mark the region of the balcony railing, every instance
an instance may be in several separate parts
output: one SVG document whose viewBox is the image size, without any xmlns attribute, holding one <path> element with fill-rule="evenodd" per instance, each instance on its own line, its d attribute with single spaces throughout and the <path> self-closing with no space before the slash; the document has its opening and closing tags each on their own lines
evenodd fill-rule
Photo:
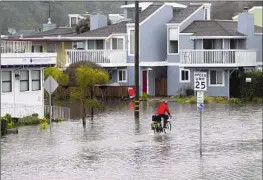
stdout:
<svg viewBox="0 0 263 180">
<path fill-rule="evenodd" d="M 94 63 L 101 64 L 111 64 L 126 63 L 127 61 L 127 51 L 125 50 L 66 50 L 67 60 L 67 65 L 81 61 L 90 61 Z"/>
<path fill-rule="evenodd" d="M 237 50 L 222 49 L 206 50 L 202 49 L 198 50 L 194 49 L 196 50 L 181 50 L 180 53 L 180 63 L 185 66 L 225 66 L 229 67 L 234 66 L 240 67 L 238 66 L 255 66 L 256 64 L 256 58 L 257 54 L 256 50 Z"/>
<path fill-rule="evenodd" d="M 32 42 L 28 41 L 11 41 L 1 40 L 1 52 L 4 53 L 29 53 L 29 52 L 31 53 Z"/>
</svg>

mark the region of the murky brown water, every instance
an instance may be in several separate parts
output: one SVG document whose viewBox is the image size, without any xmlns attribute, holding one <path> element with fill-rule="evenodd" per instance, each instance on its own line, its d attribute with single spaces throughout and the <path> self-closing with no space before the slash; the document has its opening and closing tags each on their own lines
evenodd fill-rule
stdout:
<svg viewBox="0 0 263 180">
<path fill-rule="evenodd" d="M 133 115 L 132 105 L 124 102 L 117 104 L 108 104 L 106 111 L 95 117 L 93 124 L 88 121 L 86 130 L 83 130 L 81 121 L 71 121 L 54 124 L 51 135 L 49 130 L 41 131 L 39 127 L 34 126 L 28 127 L 20 127 L 18 135 L 9 135 L 1 139 L 1 175 L 3 180 L 82 180 L 86 179 L 93 180 L 156 180 L 164 179 L 169 180 L 199 180 L 213 180 L 218 179 L 227 180 L 231 179 L 258 180 L 262 179 L 262 106 L 250 105 L 243 107 L 224 105 L 206 105 L 203 117 L 203 158 L 199 154 L 199 115 L 196 109 L 196 105 L 179 105 L 175 103 L 170 103 L 170 108 L 173 114 L 172 125 L 172 132 L 165 135 L 154 135 L 150 128 L 151 115 L 155 112 L 157 103 L 147 103 L 141 104 L 141 113 L 139 121 L 134 120 Z M 79 108 L 74 108 L 71 113 L 74 118 L 78 118 Z"/>
</svg>

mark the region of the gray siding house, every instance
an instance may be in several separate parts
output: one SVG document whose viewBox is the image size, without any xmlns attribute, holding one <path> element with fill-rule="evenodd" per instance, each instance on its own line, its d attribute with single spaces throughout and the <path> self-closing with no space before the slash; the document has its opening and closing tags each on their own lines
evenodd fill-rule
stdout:
<svg viewBox="0 0 263 180">
<path fill-rule="evenodd" d="M 210 96 L 224 96 L 229 97 L 230 93 L 230 76 L 235 71 L 243 68 L 247 70 L 254 70 L 261 66 L 262 58 L 262 28 L 254 26 L 253 16 L 245 12 L 239 15 L 238 21 L 214 20 L 210 19 L 211 4 L 207 3 L 193 3 L 186 6 L 175 3 L 140 3 L 139 25 L 140 87 L 141 94 L 146 93 L 152 96 L 169 95 L 167 96 L 179 95 L 183 89 L 188 88 L 193 89 L 193 71 L 204 71 L 208 73 L 208 89 L 207 94 Z M 120 85 L 134 86 L 134 31 L 134 6 L 128 6 L 123 6 L 124 12 L 124 21 L 115 24 L 102 26 L 98 28 L 82 34 L 68 35 L 70 39 L 78 39 L 83 42 L 84 46 L 83 50 L 66 50 L 68 64 L 83 60 L 88 60 L 96 63 L 107 69 L 111 76 L 111 83 L 116 82 Z"/>
<path fill-rule="evenodd" d="M 177 95 L 182 93 L 183 89 L 194 89 L 193 72 L 196 71 L 203 71 L 208 73 L 208 83 L 207 96 L 217 96 L 230 97 L 230 92 L 231 74 L 236 71 L 243 69 L 246 71 L 261 69 L 262 65 L 262 28 L 254 25 L 254 16 L 245 11 L 241 14 L 239 14 L 238 21 L 218 20 L 200 19 L 202 10 L 201 9 L 188 19 L 194 20 L 186 26 L 182 25 L 176 26 L 175 21 L 171 21 L 167 26 L 170 31 L 167 39 L 167 43 L 170 47 L 167 53 L 168 65 L 167 81 L 168 89 L 168 95 Z"/>
</svg>

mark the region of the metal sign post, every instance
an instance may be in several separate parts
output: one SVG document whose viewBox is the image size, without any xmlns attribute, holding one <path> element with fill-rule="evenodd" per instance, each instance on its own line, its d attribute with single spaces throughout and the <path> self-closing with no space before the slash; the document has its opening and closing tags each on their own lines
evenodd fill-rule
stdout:
<svg viewBox="0 0 263 180">
<path fill-rule="evenodd" d="M 194 89 L 197 93 L 197 110 L 199 111 L 200 115 L 200 156 L 202 156 L 202 113 L 204 110 L 204 91 L 207 91 L 207 73 L 205 72 L 194 72 Z"/>
<path fill-rule="evenodd" d="M 50 76 L 45 80 L 44 85 L 45 90 L 49 93 L 49 97 L 50 109 L 50 115 L 49 113 L 50 119 L 49 117 L 50 121 L 50 131 L 51 131 L 52 115 L 52 107 L 51 100 L 53 92 L 57 89 L 58 85 L 57 81 L 51 76 Z"/>
</svg>

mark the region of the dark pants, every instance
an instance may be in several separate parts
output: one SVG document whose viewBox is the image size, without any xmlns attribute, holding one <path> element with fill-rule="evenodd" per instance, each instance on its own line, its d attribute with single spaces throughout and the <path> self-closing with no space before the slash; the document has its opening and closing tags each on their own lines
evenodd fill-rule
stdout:
<svg viewBox="0 0 263 180">
<path fill-rule="evenodd" d="M 164 127 L 166 127 L 167 121 L 169 118 L 169 116 L 165 114 L 160 114 L 158 115 L 164 119 Z"/>
</svg>

